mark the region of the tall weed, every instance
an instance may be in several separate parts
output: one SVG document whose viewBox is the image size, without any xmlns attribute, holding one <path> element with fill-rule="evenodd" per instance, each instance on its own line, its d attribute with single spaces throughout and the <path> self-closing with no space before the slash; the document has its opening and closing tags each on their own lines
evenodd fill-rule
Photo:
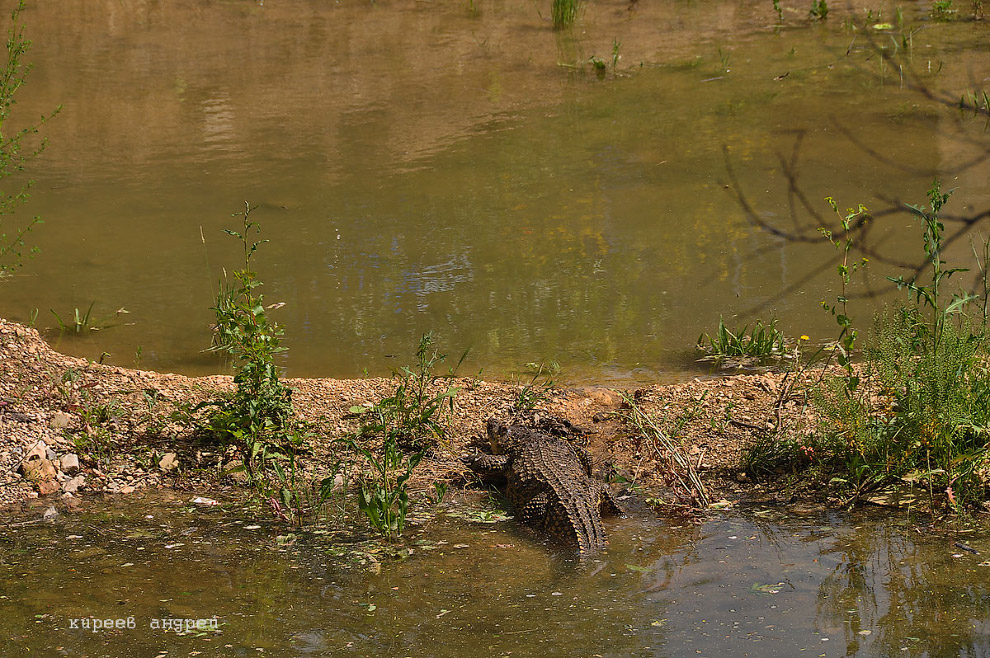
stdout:
<svg viewBox="0 0 990 658">
<path fill-rule="evenodd" d="M 947 279 L 964 269 L 947 267 L 941 252 L 944 227 L 938 216 L 950 197 L 935 180 L 928 192 L 929 207 L 909 206 L 922 225 L 923 249 L 930 268 L 927 277 L 890 278 L 910 295 L 908 303 L 880 315 L 864 351 L 864 363 L 855 369 L 848 360 L 851 356 L 851 323 L 840 322 L 841 363 L 846 370 L 844 376 L 827 378 L 811 397 L 823 421 L 817 440 L 819 465 L 833 474 L 835 483 L 849 485 L 853 498 L 901 479 L 925 484 L 933 506 L 943 505 L 961 510 L 983 501 L 988 489 L 988 439 L 990 435 L 990 373 L 988 369 L 985 313 L 971 319 L 966 312 L 979 297 L 961 292 L 946 293 Z M 843 289 L 841 316 L 847 318 Z"/>
<path fill-rule="evenodd" d="M 226 229 L 227 233 L 242 243 L 244 266 L 233 273 L 233 282 L 221 287 L 214 308 L 216 322 L 213 349 L 229 354 L 233 360 L 235 392 L 230 398 L 215 406 L 207 427 L 221 437 L 234 443 L 242 449 L 244 464 L 253 477 L 263 476 L 269 461 L 292 459 L 302 443 L 302 437 L 295 422 L 290 389 L 281 382 L 275 356 L 285 350 L 280 344 L 284 329 L 268 318 L 268 310 L 259 289 L 262 284 L 250 263 L 258 248 L 268 240 L 254 240 L 261 227 L 250 219 L 252 207 L 246 203 L 244 211 L 233 214 L 242 218 L 241 231 Z"/>
<path fill-rule="evenodd" d="M 11 15 L 11 24 L 7 31 L 6 48 L 6 61 L 0 71 L 0 181 L 23 171 L 29 160 L 41 154 L 47 144 L 46 138 L 32 147 L 28 142 L 30 136 L 38 133 L 41 126 L 60 112 L 61 106 L 56 107 L 49 115 L 43 116 L 35 123 L 19 130 L 9 130 L 8 120 L 16 102 L 15 95 L 23 84 L 31 67 L 23 61 L 32 43 L 24 35 L 24 24 L 19 24 L 21 12 L 25 9 L 24 0 L 19 0 Z M 6 184 L 0 195 L 0 278 L 23 265 L 26 248 L 29 256 L 38 250 L 34 247 L 28 249 L 25 241 L 28 234 L 38 225 L 42 223 L 41 217 L 35 217 L 20 226 L 10 227 L 10 217 L 17 208 L 27 201 L 33 181 L 27 181 L 9 190 Z"/>
</svg>

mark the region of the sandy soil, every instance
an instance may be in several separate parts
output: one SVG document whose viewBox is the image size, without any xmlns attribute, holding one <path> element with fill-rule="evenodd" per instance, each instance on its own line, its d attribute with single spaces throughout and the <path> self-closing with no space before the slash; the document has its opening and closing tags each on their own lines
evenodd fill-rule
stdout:
<svg viewBox="0 0 990 658">
<path fill-rule="evenodd" d="M 101 365 L 57 353 L 32 329 L 0 319 L 0 507 L 44 495 L 71 504 L 79 498 L 98 493 L 124 495 L 141 488 L 168 486 L 215 493 L 244 484 L 222 473 L 237 463 L 236 455 L 195 432 L 186 408 L 233 389 L 230 376 L 189 377 Z M 703 379 L 672 385 L 653 385 L 627 391 L 598 387 L 551 390 L 539 406 L 540 411 L 561 416 L 587 432 L 588 446 L 601 473 L 621 476 L 647 495 L 677 499 L 668 456 L 648 441 L 620 414 L 629 409 L 622 396 L 628 396 L 681 443 L 683 454 L 696 466 L 713 502 L 766 495 L 765 485 L 755 484 L 740 474 L 740 456 L 757 432 L 779 423 L 785 432 L 799 431 L 806 419 L 801 395 L 793 392 L 785 375 L 765 373 Z M 372 404 L 392 391 L 395 383 L 387 379 L 290 379 L 296 412 L 309 426 L 309 454 L 301 461 L 309 476 L 329 473 L 329 465 L 342 454 L 338 440 L 356 429 L 358 422 L 347 413 L 352 406 Z M 474 443 L 483 442 L 484 424 L 491 415 L 508 416 L 519 393 L 520 385 L 460 378 L 452 382 L 460 387 L 449 423 L 449 442 L 430 453 L 416 472 L 413 486 L 426 487 L 439 479 L 461 486 L 471 481 L 458 458 Z M 25 477 L 21 464 L 33 449 L 53 464 L 46 477 Z M 79 470 L 62 457 L 74 454 L 79 456 Z"/>
</svg>

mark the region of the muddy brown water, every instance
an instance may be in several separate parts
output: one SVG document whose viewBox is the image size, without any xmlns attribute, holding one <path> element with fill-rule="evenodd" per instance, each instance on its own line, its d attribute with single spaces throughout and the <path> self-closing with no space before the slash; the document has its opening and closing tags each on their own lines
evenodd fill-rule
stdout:
<svg viewBox="0 0 990 658">
<path fill-rule="evenodd" d="M 269 301 L 287 303 L 276 315 L 287 330 L 285 365 L 290 375 L 345 377 L 384 373 L 409 361 L 420 333 L 435 329 L 450 354 L 472 349 L 464 370 L 502 377 L 528 362 L 557 358 L 571 381 L 630 381 L 672 376 L 691 368 L 692 344 L 720 318 L 779 317 L 787 334 L 825 342 L 836 331 L 818 303 L 835 297 L 834 250 L 826 245 L 790 241 L 751 223 L 735 193 L 740 191 L 757 218 L 775 230 L 809 236 L 830 216 L 824 197 L 881 210 L 895 199 L 921 203 L 934 173 L 958 189 L 948 209 L 961 216 L 988 206 L 985 120 L 930 102 L 908 84 L 914 82 L 954 99 L 985 86 L 990 64 L 986 22 L 935 23 L 923 2 L 871 5 L 871 25 L 890 21 L 894 31 L 852 29 L 846 22 L 867 19 L 866 9 L 835 5 L 824 24 L 807 22 L 807 8 L 785 2 L 782 29 L 769 2 L 588 2 L 575 29 L 556 33 L 547 22 L 548 9 L 529 2 L 322 2 L 127 2 L 70 0 L 34 2 L 24 14 L 34 66 L 15 106 L 15 120 L 26 121 L 63 103 L 63 113 L 43 129 L 50 147 L 28 170 L 36 185 L 20 217 L 39 213 L 47 223 L 32 236 L 43 251 L 1 289 L 0 314 L 49 328 L 94 304 L 94 325 L 118 325 L 80 337 L 48 334 L 63 351 L 124 365 L 200 374 L 223 369 L 203 348 L 209 345 L 212 297 L 221 268 L 238 267 L 238 245 L 220 232 L 248 199 L 268 239 L 256 261 Z M 884 217 L 872 238 L 892 261 L 918 262 L 922 255 L 918 224 L 904 214 Z M 866 280 L 877 290 L 895 269 L 876 259 Z M 781 162 L 792 162 L 800 195 L 791 195 Z M 873 301 L 852 310 L 868 326 Z M 949 256 L 972 260 L 961 238 Z M 592 56 L 608 65 L 602 80 L 593 73 Z M 891 63 L 877 55 L 879 47 L 900 58 Z"/>
<path fill-rule="evenodd" d="M 607 553 L 583 565 L 521 531 L 510 521 L 488 524 L 444 516 L 410 527 L 401 545 L 412 550 L 409 557 L 372 564 L 361 545 L 312 532 L 299 533 L 290 546 L 276 540 L 287 529 L 243 514 L 235 505 L 207 509 L 190 504 L 191 495 L 104 501 L 93 500 L 53 521 L 7 528 L 0 538 L 0 649 L 4 655 L 127 656 L 133 655 L 308 656 L 693 656 L 698 655 L 981 656 L 990 654 L 990 545 L 985 532 L 932 532 L 904 513 L 797 513 L 763 508 L 714 513 L 700 524 L 678 524 L 641 509 L 607 524 L 611 542 Z M 186 620 L 216 620 L 216 629 L 174 628 Z M 121 621 L 122 628 L 93 630 L 93 619 Z M 23 518 L 40 516 L 41 506 Z"/>
</svg>

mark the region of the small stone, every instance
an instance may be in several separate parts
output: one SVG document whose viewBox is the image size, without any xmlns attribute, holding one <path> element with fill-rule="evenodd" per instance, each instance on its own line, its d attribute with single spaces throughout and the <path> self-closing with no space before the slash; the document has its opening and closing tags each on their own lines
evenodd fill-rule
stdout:
<svg viewBox="0 0 990 658">
<path fill-rule="evenodd" d="M 73 415 L 65 412 L 56 412 L 51 420 L 51 427 L 58 429 L 64 429 L 69 427 L 73 419 Z"/>
<path fill-rule="evenodd" d="M 65 482 L 62 486 L 62 490 L 67 493 L 76 493 L 81 486 L 85 484 L 85 477 L 82 475 L 78 475 Z"/>
<path fill-rule="evenodd" d="M 37 490 L 40 495 L 49 495 L 55 493 L 59 490 L 59 484 L 53 479 L 46 480 L 43 480 L 36 483 Z"/>
<path fill-rule="evenodd" d="M 119 489 L 119 493 L 122 494 L 128 494 L 132 493 L 135 489 L 133 486 L 129 485 L 125 485 Z"/>
<path fill-rule="evenodd" d="M 50 448 L 46 448 L 46 458 L 50 461 L 54 461 L 57 459 L 57 455 L 55 451 Z"/>
<path fill-rule="evenodd" d="M 739 472 L 736 477 L 737 481 L 742 482 L 748 482 L 749 480 L 748 474 L 744 472 Z"/>
<path fill-rule="evenodd" d="M 47 446 L 42 442 L 38 442 L 21 463 L 20 466 L 20 471 L 26 479 L 38 484 L 44 481 L 52 481 L 53 485 L 57 474 L 56 470 L 51 461 L 47 459 Z"/>
<path fill-rule="evenodd" d="M 65 454 L 59 459 L 60 469 L 62 472 L 68 475 L 73 475 L 78 471 L 80 466 L 79 463 L 78 455 L 72 453 Z"/>
<path fill-rule="evenodd" d="M 57 517 L 60 515 L 54 506 L 50 506 L 44 511 L 42 519 L 46 522 L 54 522 Z"/>
<path fill-rule="evenodd" d="M 160 460 L 158 464 L 160 470 L 164 472 L 169 472 L 178 469 L 179 464 L 178 461 L 177 454 L 173 452 L 168 452 Z"/>
</svg>

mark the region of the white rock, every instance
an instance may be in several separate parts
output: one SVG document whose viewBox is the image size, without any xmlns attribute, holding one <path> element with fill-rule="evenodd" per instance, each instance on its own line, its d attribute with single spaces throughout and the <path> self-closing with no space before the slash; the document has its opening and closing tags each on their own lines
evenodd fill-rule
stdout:
<svg viewBox="0 0 990 658">
<path fill-rule="evenodd" d="M 75 453 L 63 454 L 59 460 L 60 470 L 68 475 L 73 475 L 78 471 L 80 466 L 78 457 Z"/>
<path fill-rule="evenodd" d="M 56 412 L 51 420 L 51 427 L 58 429 L 63 429 L 69 427 L 73 419 L 73 415 L 65 412 Z"/>
<path fill-rule="evenodd" d="M 158 464 L 160 470 L 164 472 L 169 472 L 177 469 L 179 465 L 177 455 L 175 452 L 170 452 L 163 455 Z"/>
<path fill-rule="evenodd" d="M 62 490 L 67 493 L 76 493 L 80 487 L 85 484 L 85 476 L 81 475 L 78 475 L 62 484 Z"/>
</svg>

